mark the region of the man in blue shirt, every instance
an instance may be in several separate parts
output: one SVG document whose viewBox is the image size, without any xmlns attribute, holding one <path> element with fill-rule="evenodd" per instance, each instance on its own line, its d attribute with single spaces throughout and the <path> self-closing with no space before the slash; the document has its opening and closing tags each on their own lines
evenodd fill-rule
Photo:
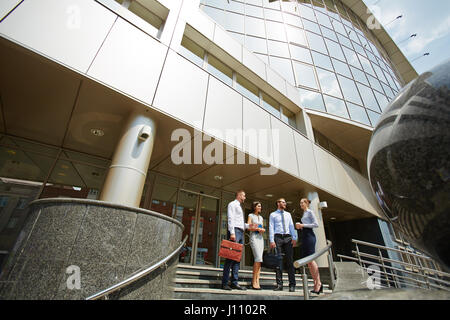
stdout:
<svg viewBox="0 0 450 320">
<path fill-rule="evenodd" d="M 269 239 L 271 248 L 277 248 L 279 253 L 283 253 L 287 263 L 289 283 L 289 291 L 294 293 L 296 284 L 295 277 L 295 270 L 293 264 L 293 246 L 295 246 L 297 241 L 297 232 L 294 226 L 291 214 L 285 210 L 286 208 L 286 202 L 284 198 L 277 199 L 277 205 L 278 209 L 270 214 L 269 221 Z M 273 290 L 278 291 L 283 291 L 282 266 L 279 267 L 281 268 L 276 270 L 276 277 L 277 287 Z"/>
</svg>

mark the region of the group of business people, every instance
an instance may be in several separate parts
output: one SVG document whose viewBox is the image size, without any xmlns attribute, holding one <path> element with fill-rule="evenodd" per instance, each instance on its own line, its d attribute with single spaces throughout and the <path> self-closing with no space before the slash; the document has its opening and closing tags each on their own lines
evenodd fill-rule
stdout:
<svg viewBox="0 0 450 320">
<path fill-rule="evenodd" d="M 302 230 L 302 257 L 309 256 L 315 252 L 316 237 L 312 229 L 318 227 L 317 220 L 313 212 L 309 208 L 310 202 L 307 198 L 300 199 L 300 206 L 303 211 L 303 216 L 300 221 L 294 225 L 291 214 L 285 211 L 287 204 L 284 198 L 281 198 L 276 201 L 277 206 L 277 210 L 271 213 L 269 219 L 269 240 L 271 249 L 277 248 L 278 252 L 283 254 L 287 267 L 289 283 L 289 291 L 294 293 L 296 284 L 295 275 L 295 270 L 293 264 L 293 248 L 296 244 L 297 240 L 297 230 Z M 236 199 L 228 204 L 227 212 L 228 226 L 227 236 L 229 240 L 244 244 L 244 230 L 250 230 L 250 244 L 254 257 L 252 289 L 257 290 L 262 290 L 259 283 L 261 267 L 263 260 L 264 242 L 263 235 L 266 230 L 264 227 L 264 220 L 261 214 L 262 208 L 261 203 L 257 201 L 252 203 L 252 213 L 249 214 L 247 223 L 245 223 L 242 205 L 246 199 L 245 190 L 239 190 L 236 194 Z M 227 290 L 237 289 L 238 290 L 247 290 L 238 284 L 238 274 L 241 263 L 226 258 L 224 266 L 222 281 L 222 289 Z M 320 280 L 319 271 L 316 261 L 311 261 L 308 266 L 314 281 L 314 289 L 312 293 L 319 294 L 323 292 L 323 286 Z M 282 265 L 276 272 L 276 284 L 275 291 L 283 291 Z M 229 285 L 230 277 L 231 270 L 231 285 Z"/>
</svg>

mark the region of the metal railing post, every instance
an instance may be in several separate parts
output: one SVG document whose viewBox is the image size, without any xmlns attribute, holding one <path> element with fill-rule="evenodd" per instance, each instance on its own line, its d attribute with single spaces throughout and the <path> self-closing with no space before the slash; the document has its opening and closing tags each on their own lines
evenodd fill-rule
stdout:
<svg viewBox="0 0 450 320">
<path fill-rule="evenodd" d="M 384 264 L 384 260 L 380 249 L 378 249 L 379 254 L 380 258 L 380 261 L 382 265 L 383 271 L 384 274 L 387 282 L 388 287 L 391 287 L 389 277 L 388 279 L 388 275 Z"/>
<path fill-rule="evenodd" d="M 304 300 L 309 300 L 308 282 L 306 271 L 306 266 L 304 266 L 302 267 L 303 271 L 302 277 L 303 283 L 303 288 L 304 296 Z"/>
<path fill-rule="evenodd" d="M 330 246 L 328 254 L 329 267 L 331 280 L 331 290 L 334 290 L 335 282 L 334 266 L 333 262 L 332 251 Z"/>
</svg>

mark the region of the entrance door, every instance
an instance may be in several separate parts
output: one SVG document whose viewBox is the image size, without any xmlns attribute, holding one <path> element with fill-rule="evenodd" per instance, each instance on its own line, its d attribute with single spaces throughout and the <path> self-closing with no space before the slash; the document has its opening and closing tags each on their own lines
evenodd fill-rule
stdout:
<svg viewBox="0 0 450 320">
<path fill-rule="evenodd" d="M 188 239 L 185 246 L 180 254 L 179 262 L 194 265 L 205 265 L 216 266 L 217 252 L 217 225 L 219 214 L 219 199 L 198 193 L 180 190 L 178 195 L 177 216 L 182 222 L 185 228 L 183 234 L 183 238 L 188 234 Z"/>
</svg>

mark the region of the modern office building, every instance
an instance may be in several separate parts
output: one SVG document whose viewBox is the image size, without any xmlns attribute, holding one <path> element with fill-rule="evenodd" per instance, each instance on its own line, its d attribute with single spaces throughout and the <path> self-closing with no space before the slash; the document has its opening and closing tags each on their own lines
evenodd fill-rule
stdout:
<svg viewBox="0 0 450 320">
<path fill-rule="evenodd" d="M 301 218 L 299 199 L 308 196 L 319 219 L 317 248 L 325 246 L 326 239 L 333 241 L 333 254 L 351 253 L 351 238 L 383 243 L 388 227 L 380 218 L 380 209 L 369 185 L 366 158 L 372 131 L 383 110 L 404 86 L 418 75 L 384 29 L 378 26 L 362 0 L 306 0 L 302 1 L 234 0 L 3 0 L 0 4 L 0 191 L 0 264 L 4 267 L 17 250 L 16 243 L 27 220 L 29 202 L 36 199 L 64 197 L 99 200 L 130 207 L 152 210 L 175 219 L 184 225 L 183 237 L 188 235 L 188 242 L 179 259 L 181 263 L 220 267 L 223 262 L 218 256 L 218 245 L 226 234 L 226 207 L 240 188 L 246 191 L 245 211 L 249 214 L 252 201 L 261 200 L 265 219 L 275 208 L 275 199 L 284 196 L 295 221 Z M 252 265 L 251 250 L 247 245 L 242 269 Z M 326 257 L 321 257 L 318 266 L 327 267 Z"/>
</svg>

